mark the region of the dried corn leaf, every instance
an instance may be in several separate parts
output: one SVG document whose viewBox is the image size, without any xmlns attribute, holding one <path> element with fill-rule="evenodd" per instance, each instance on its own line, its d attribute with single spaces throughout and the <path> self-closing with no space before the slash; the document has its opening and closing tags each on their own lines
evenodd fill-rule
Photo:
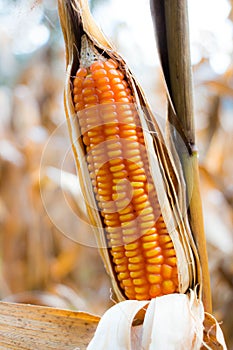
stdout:
<svg viewBox="0 0 233 350">
<path fill-rule="evenodd" d="M 99 321 L 99 317 L 94 316 L 81 312 L 76 312 L 37 306 L 18 304 L 0 302 L 0 349 L 28 350 L 32 349 L 36 349 L 40 350 L 49 349 L 63 350 L 86 349 Z"/>
<path fill-rule="evenodd" d="M 221 329 L 218 323 L 214 317 L 211 314 L 207 313 L 205 315 L 204 326 L 203 347 L 202 349 L 215 350 L 227 350 L 224 337 Z"/>
</svg>

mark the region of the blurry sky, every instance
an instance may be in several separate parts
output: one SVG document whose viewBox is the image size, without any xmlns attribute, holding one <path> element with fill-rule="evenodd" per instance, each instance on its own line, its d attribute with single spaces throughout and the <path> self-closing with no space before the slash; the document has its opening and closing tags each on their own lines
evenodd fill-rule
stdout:
<svg viewBox="0 0 233 350">
<path fill-rule="evenodd" d="M 4 76 L 9 76 L 12 69 L 12 64 L 14 60 L 22 62 L 35 52 L 48 43 L 51 38 L 51 34 L 57 31 L 59 40 L 60 30 L 58 26 L 56 4 L 56 0 L 0 0 L 0 39 L 1 47 L 0 62 L 1 82 Z M 149 65 L 154 65 L 156 61 L 156 50 L 153 35 L 153 30 L 150 16 L 148 0 L 91 0 L 94 15 L 104 31 L 114 42 L 121 43 L 121 49 L 129 58 L 133 67 L 142 62 Z M 231 8 L 228 0 L 189 0 L 189 5 L 191 40 L 192 60 L 195 64 L 199 62 L 203 56 L 209 57 L 211 66 L 216 73 L 223 73 L 231 62 L 232 56 L 232 25 L 231 21 L 227 19 Z M 135 54 L 135 44 L 139 48 Z"/>
<path fill-rule="evenodd" d="M 227 20 L 231 7 L 227 0 L 189 0 L 190 31 L 191 37 L 192 62 L 196 64 L 201 60 L 202 56 L 210 57 L 211 67 L 218 73 L 222 73 L 230 63 L 232 52 L 232 25 L 231 21 Z M 153 65 L 155 61 L 155 52 L 156 50 L 154 42 L 152 25 L 150 17 L 149 0 L 110 0 L 108 1 L 102 1 L 102 5 L 106 2 L 106 6 L 98 6 L 94 12 L 97 20 L 101 25 L 105 32 L 109 34 L 113 37 L 119 34 L 119 39 L 126 48 L 131 46 L 130 41 L 134 40 L 140 47 L 139 54 L 132 53 L 135 62 L 141 54 L 140 60 L 149 65 Z M 116 33 L 116 26 L 121 24 L 121 32 Z"/>
</svg>

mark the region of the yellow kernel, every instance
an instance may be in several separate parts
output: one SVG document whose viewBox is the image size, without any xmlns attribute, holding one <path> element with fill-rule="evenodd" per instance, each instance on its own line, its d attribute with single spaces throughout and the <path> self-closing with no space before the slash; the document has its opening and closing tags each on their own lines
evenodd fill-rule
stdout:
<svg viewBox="0 0 233 350">
<path fill-rule="evenodd" d="M 144 275 L 144 272 L 141 270 L 137 271 L 130 271 L 130 277 L 133 279 L 141 277 Z"/>
<path fill-rule="evenodd" d="M 115 158 L 121 156 L 122 152 L 122 150 L 121 149 L 117 149 L 117 150 L 108 151 L 108 156 L 111 158 Z"/>
<path fill-rule="evenodd" d="M 169 242 L 165 244 L 164 243 L 163 249 L 172 249 L 174 246 L 173 242 L 171 241 Z"/>
<path fill-rule="evenodd" d="M 162 278 L 160 274 L 149 274 L 148 277 L 148 281 L 152 284 L 157 284 L 162 282 Z"/>
<path fill-rule="evenodd" d="M 126 272 L 120 272 L 118 276 L 119 280 L 123 280 L 121 281 L 126 280 L 130 277 L 130 276 L 128 271 Z"/>
<path fill-rule="evenodd" d="M 129 258 L 129 263 L 136 264 L 143 262 L 144 260 L 143 256 L 139 255 L 137 255 L 137 256 Z"/>
<path fill-rule="evenodd" d="M 125 255 L 129 258 L 137 256 L 140 254 L 140 251 L 137 249 L 133 250 L 130 250 L 125 252 Z"/>
<path fill-rule="evenodd" d="M 143 222 L 151 221 L 149 222 L 154 221 L 154 214 L 150 214 L 144 215 L 145 214 L 141 215 L 143 214 L 140 215 L 140 220 Z M 153 210 L 152 207 L 151 209 Z"/>
<path fill-rule="evenodd" d="M 96 71 L 94 70 L 99 70 L 104 68 L 104 63 L 101 61 L 97 61 L 93 63 L 92 64 L 90 67 L 91 72 Z"/>
<path fill-rule="evenodd" d="M 122 264 L 126 265 L 128 261 L 129 260 L 125 257 L 122 258 L 116 259 L 114 260 L 116 261 L 114 261 L 116 265 L 122 265 Z"/>
<path fill-rule="evenodd" d="M 135 235 L 127 235 L 129 236 L 124 236 L 123 239 L 124 244 L 129 244 L 135 241 L 138 237 Z"/>
<path fill-rule="evenodd" d="M 176 288 L 175 287 L 174 282 L 170 280 L 165 280 L 167 281 L 163 281 L 162 284 L 162 292 L 165 294 L 174 293 Z"/>
<path fill-rule="evenodd" d="M 85 96 L 89 96 L 93 94 L 95 94 L 95 88 L 91 87 L 87 87 L 82 90 L 82 95 Z"/>
<path fill-rule="evenodd" d="M 115 201 L 115 204 L 117 208 L 117 211 L 121 209 L 126 207 L 129 203 L 129 199 L 127 198 L 125 199 Z"/>
<path fill-rule="evenodd" d="M 136 188 L 138 189 L 134 189 L 133 192 L 133 196 L 137 197 L 138 196 L 142 196 L 140 195 L 144 194 L 144 189 L 142 188 Z"/>
<path fill-rule="evenodd" d="M 140 224 L 140 228 L 143 229 L 149 229 L 153 227 L 154 225 L 154 221 L 147 221 L 145 222 L 141 222 Z"/>
<path fill-rule="evenodd" d="M 121 165 L 117 165 L 110 167 L 110 171 L 113 172 L 118 172 L 124 169 L 125 167 L 125 165 L 123 164 L 119 164 Z"/>
<path fill-rule="evenodd" d="M 116 178 L 124 178 L 122 179 L 126 178 L 127 174 L 127 171 L 126 170 L 123 170 L 113 173 L 113 177 Z"/>
<path fill-rule="evenodd" d="M 146 194 L 142 195 L 140 197 L 134 198 L 133 197 L 133 201 L 135 204 L 139 204 L 146 201 L 148 197 L 147 196 Z"/>
<path fill-rule="evenodd" d="M 125 265 L 118 265 L 116 266 L 115 267 L 115 271 L 118 273 L 127 271 L 127 266 Z"/>
<path fill-rule="evenodd" d="M 158 256 L 147 259 L 147 262 L 153 264 L 162 264 L 164 261 L 164 257 L 162 255 L 158 255 Z"/>
<path fill-rule="evenodd" d="M 155 228 L 153 227 L 151 228 L 147 229 L 149 228 L 143 229 L 142 228 L 141 232 L 144 238 L 145 235 L 145 237 L 150 235 L 150 236 L 154 234 L 158 235 L 157 234 L 156 232 L 157 232 Z"/>
<path fill-rule="evenodd" d="M 132 212 L 133 210 L 132 206 L 130 205 L 127 206 L 127 207 L 119 211 L 120 216 L 121 215 L 124 215 Z"/>
<path fill-rule="evenodd" d="M 161 272 L 164 279 L 170 279 L 172 277 L 172 273 L 173 269 L 172 267 L 166 264 L 163 264 L 162 267 Z"/>
<path fill-rule="evenodd" d="M 105 135 L 111 135 L 118 134 L 119 132 L 119 127 L 115 126 L 110 126 L 107 128 L 105 128 L 104 133 L 105 131 Z"/>
<path fill-rule="evenodd" d="M 133 227 L 131 228 L 122 228 L 122 234 L 126 236 L 131 236 L 130 241 L 132 241 L 132 236 L 137 237 L 138 230 L 137 227 Z"/>
<path fill-rule="evenodd" d="M 135 219 L 135 214 L 131 213 L 127 213 L 129 214 L 121 215 L 119 217 L 121 222 L 128 222 Z"/>
<path fill-rule="evenodd" d="M 153 248 L 153 249 L 145 251 L 145 254 L 146 258 L 157 258 L 161 252 L 161 250 L 162 252 L 161 247 L 157 247 L 159 246 Z"/>
<path fill-rule="evenodd" d="M 113 166 L 123 163 L 123 158 L 122 157 L 118 157 L 120 158 L 110 159 L 109 158 L 108 162 L 110 166 Z"/>
<path fill-rule="evenodd" d="M 161 272 L 161 265 L 157 264 L 159 265 L 151 264 L 146 264 L 146 268 L 147 272 L 155 274 L 160 274 Z"/>
<path fill-rule="evenodd" d="M 131 185 L 133 188 L 143 188 L 144 184 L 143 182 L 133 182 L 132 180 Z"/>
<path fill-rule="evenodd" d="M 111 255 L 114 256 L 112 257 L 116 259 L 119 258 L 123 258 L 124 256 L 124 252 L 113 251 L 117 248 L 112 248 L 111 253 Z"/>
<path fill-rule="evenodd" d="M 143 263 L 135 264 L 130 263 L 128 266 L 129 271 L 137 271 L 143 269 L 144 265 Z"/>
<path fill-rule="evenodd" d="M 128 228 L 126 229 L 130 228 L 135 227 L 135 225 L 134 221 L 131 221 L 127 222 L 122 222 L 121 225 L 122 228 Z"/>
<path fill-rule="evenodd" d="M 145 242 L 156 242 L 158 246 L 159 242 L 158 244 L 158 234 L 149 234 L 151 235 L 146 235 L 142 236 L 142 241 Z"/>
<path fill-rule="evenodd" d="M 134 175 L 136 176 L 132 176 L 132 180 L 138 182 L 146 182 L 147 180 L 146 176 L 144 175 Z"/>
<path fill-rule="evenodd" d="M 147 285 L 147 280 L 144 278 L 135 278 L 137 279 L 133 279 L 133 283 L 136 287 L 137 286 Z"/>
<path fill-rule="evenodd" d="M 92 76 L 94 80 L 97 80 L 106 76 L 107 74 L 106 70 L 104 69 L 100 69 L 93 71 L 93 72 Z"/>
<path fill-rule="evenodd" d="M 133 285 L 133 284 L 132 280 L 129 278 L 127 279 L 122 280 L 122 282 L 123 286 L 128 287 L 132 287 Z"/>
<path fill-rule="evenodd" d="M 149 298 L 148 294 L 148 290 L 145 290 L 147 291 L 143 294 L 137 294 L 135 295 L 135 299 L 141 301 L 148 300 Z"/>
<path fill-rule="evenodd" d="M 76 74 L 77 77 L 85 77 L 87 74 L 87 69 L 85 68 L 79 68 Z"/>
<path fill-rule="evenodd" d="M 142 244 L 143 248 L 143 249 L 148 250 L 154 249 L 154 248 L 158 247 L 158 242 L 156 241 L 152 241 L 154 242 L 146 242 Z"/>
<path fill-rule="evenodd" d="M 159 238 L 160 243 L 162 244 L 170 242 L 171 240 L 170 236 L 167 234 L 165 235 L 160 235 Z"/>
<path fill-rule="evenodd" d="M 168 250 L 164 250 L 163 253 L 164 257 L 174 257 L 176 254 L 174 249 L 166 249 Z"/>
<path fill-rule="evenodd" d="M 152 299 L 153 298 L 154 298 L 160 295 L 161 295 L 161 288 L 160 284 L 154 284 L 150 286 L 149 293 Z"/>
<path fill-rule="evenodd" d="M 176 266 L 177 262 L 177 261 L 176 257 L 169 257 L 171 258 L 166 258 L 165 261 L 168 265 L 172 266 Z"/>
</svg>

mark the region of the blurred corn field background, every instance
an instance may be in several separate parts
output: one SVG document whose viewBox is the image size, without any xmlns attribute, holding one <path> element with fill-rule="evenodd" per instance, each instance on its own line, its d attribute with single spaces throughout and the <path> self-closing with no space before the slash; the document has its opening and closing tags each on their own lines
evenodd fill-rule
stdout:
<svg viewBox="0 0 233 350">
<path fill-rule="evenodd" d="M 0 299 L 4 300 L 88 311 L 101 315 L 112 304 L 110 284 L 94 242 L 91 229 L 83 219 L 79 209 L 84 200 L 80 194 L 75 177 L 75 169 L 66 128 L 63 106 L 63 88 L 65 76 L 65 64 L 64 45 L 58 18 L 56 0 L 0 0 L 0 212 Z M 211 279 L 214 313 L 217 319 L 221 322 L 229 349 L 233 349 L 233 208 L 232 158 L 233 148 L 233 0 L 189 0 L 190 29 L 195 98 L 195 112 L 200 164 L 201 184 Z M 145 91 L 155 113 L 163 120 L 166 112 L 166 98 L 153 33 L 148 0 L 92 0 L 89 5 L 96 20 L 132 69 Z"/>
</svg>

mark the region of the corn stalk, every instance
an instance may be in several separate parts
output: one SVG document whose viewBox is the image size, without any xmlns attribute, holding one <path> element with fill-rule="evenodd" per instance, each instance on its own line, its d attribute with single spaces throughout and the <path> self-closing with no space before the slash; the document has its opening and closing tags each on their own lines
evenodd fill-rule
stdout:
<svg viewBox="0 0 233 350">
<path fill-rule="evenodd" d="M 199 182 L 198 155 L 195 137 L 195 129 L 193 107 L 193 91 L 190 54 L 189 37 L 188 12 L 186 0 L 151 0 L 151 7 L 152 17 L 154 24 L 157 43 L 161 63 L 168 97 L 168 136 L 171 142 L 175 147 L 181 162 L 187 188 L 188 215 L 191 228 L 196 244 L 198 251 L 202 268 L 202 286 L 203 290 L 202 297 L 205 309 L 208 313 L 212 311 L 209 273 L 202 210 Z"/>
</svg>

